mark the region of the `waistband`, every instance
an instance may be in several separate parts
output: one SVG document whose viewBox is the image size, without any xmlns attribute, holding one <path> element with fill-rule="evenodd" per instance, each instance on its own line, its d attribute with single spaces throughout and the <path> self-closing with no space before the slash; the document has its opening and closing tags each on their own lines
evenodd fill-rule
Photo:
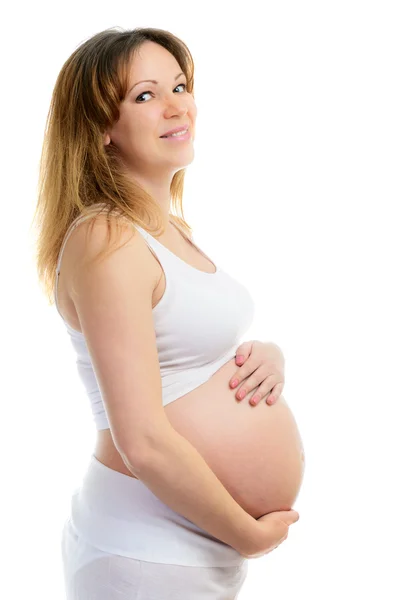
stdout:
<svg viewBox="0 0 400 600">
<path fill-rule="evenodd" d="M 105 552 L 152 562 L 193 566 L 240 566 L 246 559 L 232 547 L 219 540 L 167 506 L 139 480 L 113 470 L 101 463 L 93 454 L 80 486 L 73 493 L 71 503 L 71 521 L 78 534 L 90 544 Z"/>
</svg>

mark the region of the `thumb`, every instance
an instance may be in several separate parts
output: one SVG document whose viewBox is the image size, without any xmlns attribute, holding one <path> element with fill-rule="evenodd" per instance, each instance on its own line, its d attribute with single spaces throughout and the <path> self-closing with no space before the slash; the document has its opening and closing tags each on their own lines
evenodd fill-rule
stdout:
<svg viewBox="0 0 400 600">
<path fill-rule="evenodd" d="M 247 359 L 249 356 L 251 352 L 252 346 L 252 341 L 242 343 L 237 349 L 236 354 L 236 362 L 238 365 L 242 365 Z"/>
<path fill-rule="evenodd" d="M 292 509 L 288 511 L 283 511 L 284 514 L 282 515 L 284 522 L 288 525 L 296 523 L 299 520 L 300 516 L 298 512 Z"/>
</svg>

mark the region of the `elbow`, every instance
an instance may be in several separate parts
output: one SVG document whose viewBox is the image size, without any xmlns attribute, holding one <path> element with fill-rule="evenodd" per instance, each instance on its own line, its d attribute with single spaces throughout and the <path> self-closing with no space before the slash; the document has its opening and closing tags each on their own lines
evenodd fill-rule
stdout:
<svg viewBox="0 0 400 600">
<path fill-rule="evenodd" d="M 120 451 L 120 454 L 124 463 L 131 473 L 140 479 L 140 475 L 143 469 L 151 465 L 156 461 L 156 457 L 163 454 L 162 448 L 165 448 L 165 444 L 161 442 L 166 439 L 160 435 L 156 441 L 149 441 L 148 439 L 143 443 L 138 445 L 125 451 Z"/>
<path fill-rule="evenodd" d="M 144 445 L 140 447 L 131 448 L 124 451 L 120 450 L 119 452 L 123 461 L 125 465 L 132 474 L 139 478 L 143 468 L 151 462 L 150 456 L 154 455 L 151 451 L 150 445 Z"/>
<path fill-rule="evenodd" d="M 153 421 L 151 430 L 142 435 L 136 434 L 135 439 L 137 440 L 135 444 L 129 443 L 117 448 L 125 465 L 135 476 L 139 477 L 141 470 L 153 464 L 159 456 L 164 454 L 167 446 L 172 443 L 171 434 L 176 433 L 165 418 L 161 423 Z"/>
<path fill-rule="evenodd" d="M 126 452 L 121 451 L 119 452 L 122 459 L 125 465 L 130 472 L 134 475 L 139 478 L 139 473 L 141 470 L 144 460 L 142 450 L 139 454 L 138 450 L 130 450 Z"/>
</svg>

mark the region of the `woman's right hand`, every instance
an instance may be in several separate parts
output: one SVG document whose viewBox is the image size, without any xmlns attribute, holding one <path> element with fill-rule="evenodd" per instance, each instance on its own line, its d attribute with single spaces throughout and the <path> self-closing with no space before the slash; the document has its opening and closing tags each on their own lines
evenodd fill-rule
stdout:
<svg viewBox="0 0 400 600">
<path fill-rule="evenodd" d="M 299 513 L 293 509 L 288 511 L 278 511 L 269 513 L 258 518 L 257 521 L 260 527 L 260 533 L 258 547 L 256 551 L 250 554 L 241 554 L 247 558 L 257 558 L 267 554 L 279 546 L 283 541 L 287 539 L 288 535 L 289 526 L 299 520 Z"/>
</svg>

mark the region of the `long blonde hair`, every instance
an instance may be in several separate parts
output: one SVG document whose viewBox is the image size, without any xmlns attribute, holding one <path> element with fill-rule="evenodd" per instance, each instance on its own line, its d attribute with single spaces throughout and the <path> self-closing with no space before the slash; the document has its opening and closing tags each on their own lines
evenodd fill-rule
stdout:
<svg viewBox="0 0 400 600">
<path fill-rule="evenodd" d="M 158 202 L 138 184 L 128 177 L 119 158 L 117 148 L 111 144 L 104 146 L 103 134 L 119 117 L 119 106 L 128 91 L 129 66 L 133 55 L 147 39 L 163 46 L 175 57 L 187 79 L 187 91 L 194 95 L 194 64 L 190 51 L 184 43 L 170 32 L 154 28 L 139 28 L 119 31 L 120 28 L 111 28 L 94 35 L 79 46 L 65 62 L 56 80 L 48 113 L 39 168 L 38 199 L 33 219 L 36 230 L 36 263 L 39 281 L 50 304 L 54 304 L 54 293 L 57 259 L 66 232 L 75 218 L 94 212 L 100 206 L 107 216 L 109 242 L 113 225 L 118 225 L 119 219 L 108 218 L 112 212 L 146 229 L 156 238 L 164 232 L 162 213 Z M 192 240 L 192 229 L 184 218 L 182 204 L 185 168 L 174 174 L 170 187 L 172 219 L 185 236 Z M 106 246 L 99 259 L 109 253 Z"/>
</svg>

